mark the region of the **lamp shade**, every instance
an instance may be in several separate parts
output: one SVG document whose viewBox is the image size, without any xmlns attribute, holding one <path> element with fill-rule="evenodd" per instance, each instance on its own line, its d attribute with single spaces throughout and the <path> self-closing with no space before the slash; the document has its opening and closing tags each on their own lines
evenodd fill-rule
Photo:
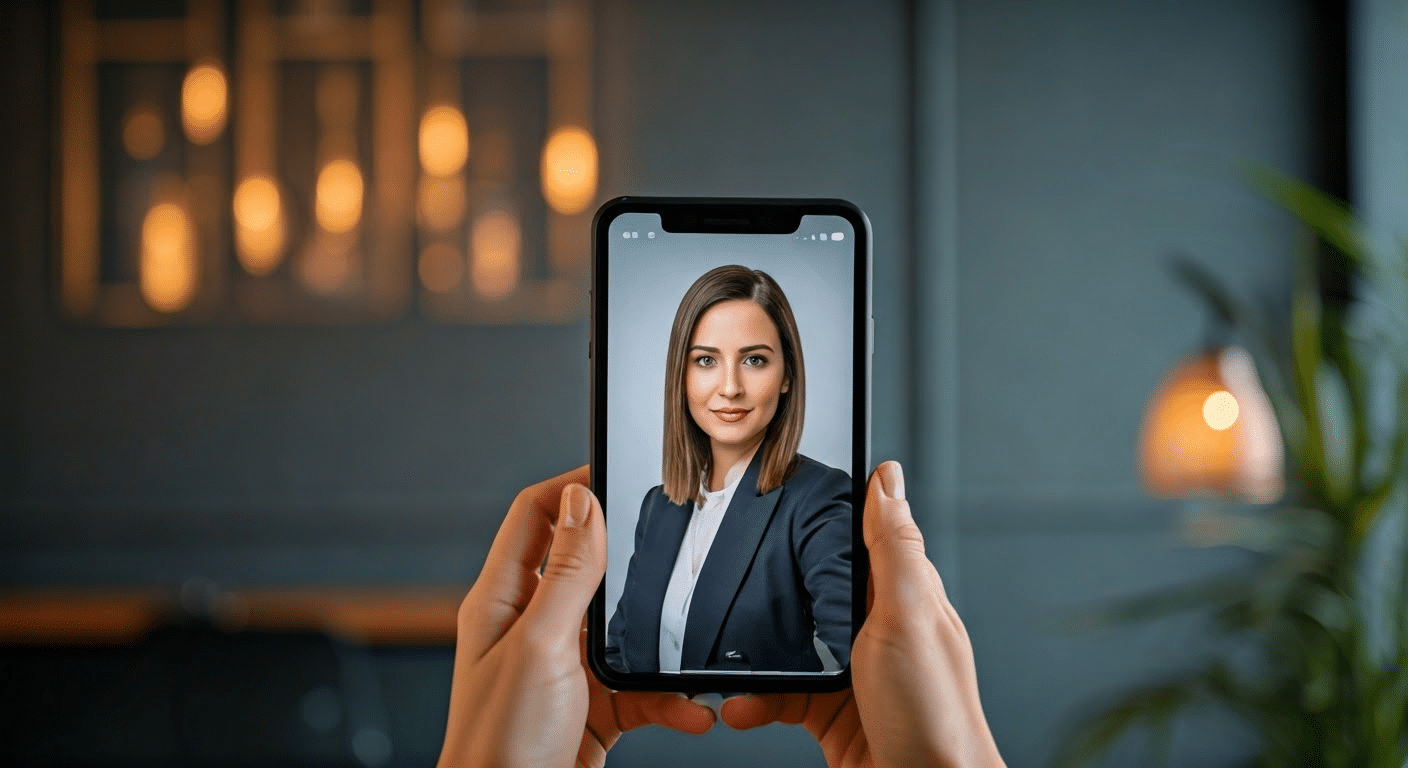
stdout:
<svg viewBox="0 0 1408 768">
<path fill-rule="evenodd" d="M 1139 457 L 1141 475 L 1149 491 L 1157 497 L 1170 498 L 1204 494 L 1234 497 L 1258 503 L 1274 502 L 1282 493 L 1283 448 L 1274 413 L 1257 377 L 1250 356 L 1238 347 L 1209 350 L 1181 361 L 1160 385 L 1148 404 L 1141 435 Z"/>
</svg>

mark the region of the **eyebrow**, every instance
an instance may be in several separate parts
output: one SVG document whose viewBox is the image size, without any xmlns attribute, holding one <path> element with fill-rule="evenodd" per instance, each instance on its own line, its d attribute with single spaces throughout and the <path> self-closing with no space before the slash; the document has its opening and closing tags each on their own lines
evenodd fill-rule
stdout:
<svg viewBox="0 0 1408 768">
<path fill-rule="evenodd" d="M 771 346 L 766 344 L 757 344 L 740 348 L 738 353 L 746 353 L 761 350 L 765 350 L 776 353 Z M 688 351 L 698 350 L 716 354 L 721 351 L 717 348 L 700 345 L 692 345 Z"/>
</svg>

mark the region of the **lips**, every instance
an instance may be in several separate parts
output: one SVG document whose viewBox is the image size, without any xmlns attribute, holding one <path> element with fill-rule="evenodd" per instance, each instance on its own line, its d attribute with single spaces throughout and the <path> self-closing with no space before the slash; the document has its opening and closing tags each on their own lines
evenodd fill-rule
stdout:
<svg viewBox="0 0 1408 768">
<path fill-rule="evenodd" d="M 716 409 L 712 410 L 716 417 L 727 423 L 735 423 L 741 420 L 751 412 L 751 409 L 735 408 L 727 408 L 723 409 Z"/>
</svg>

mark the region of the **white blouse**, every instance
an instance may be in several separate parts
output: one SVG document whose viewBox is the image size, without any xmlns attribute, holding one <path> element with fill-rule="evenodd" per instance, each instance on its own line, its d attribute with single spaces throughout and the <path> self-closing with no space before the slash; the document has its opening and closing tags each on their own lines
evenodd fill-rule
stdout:
<svg viewBox="0 0 1408 768">
<path fill-rule="evenodd" d="M 723 489 L 711 492 L 701 483 L 702 504 L 697 501 L 681 543 L 665 594 L 662 606 L 659 639 L 659 668 L 661 672 L 680 672 L 682 648 L 692 596 L 699 574 L 736 489 L 752 458 L 751 454 L 733 466 L 725 475 Z"/>
</svg>

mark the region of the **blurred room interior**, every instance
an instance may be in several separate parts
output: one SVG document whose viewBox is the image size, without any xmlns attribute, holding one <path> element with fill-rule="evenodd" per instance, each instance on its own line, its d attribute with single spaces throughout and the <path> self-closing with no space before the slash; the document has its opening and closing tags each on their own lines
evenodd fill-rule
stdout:
<svg viewBox="0 0 1408 768">
<path fill-rule="evenodd" d="M 1236 566 L 1250 555 L 1233 547 L 1195 547 L 1177 534 L 1181 497 L 1208 490 L 1140 464 L 1141 424 L 1160 381 L 1205 341 L 1208 311 L 1169 274 L 1169 255 L 1188 257 L 1236 292 L 1287 308 L 1298 225 L 1247 183 L 1248 162 L 1281 170 L 1351 202 L 1370 224 L 1391 230 L 1408 195 L 1408 16 L 1399 0 L 1039 2 L 1032 0 L 65 0 L 0 4 L 5 160 L 0 267 L 0 763 L 19 765 L 429 765 L 443 736 L 456 609 L 517 489 L 587 461 L 589 223 L 597 204 L 619 195 L 842 197 L 861 206 L 874 224 L 874 461 L 900 459 L 929 549 L 973 638 L 986 711 L 1009 766 L 1048 766 L 1069 729 L 1104 695 L 1187 664 L 1209 645 L 1198 615 L 1084 633 L 1066 626 L 1083 605 Z M 822 765 L 820 750 L 796 727 L 734 733 L 720 726 L 702 738 L 652 731 L 627 734 L 610 765 Z M 1226 717 L 1194 717 L 1177 735 L 1186 764 L 1232 765 L 1256 752 L 1255 738 Z M 1109 765 L 1141 764 L 1131 742 L 1112 752 Z"/>
</svg>

